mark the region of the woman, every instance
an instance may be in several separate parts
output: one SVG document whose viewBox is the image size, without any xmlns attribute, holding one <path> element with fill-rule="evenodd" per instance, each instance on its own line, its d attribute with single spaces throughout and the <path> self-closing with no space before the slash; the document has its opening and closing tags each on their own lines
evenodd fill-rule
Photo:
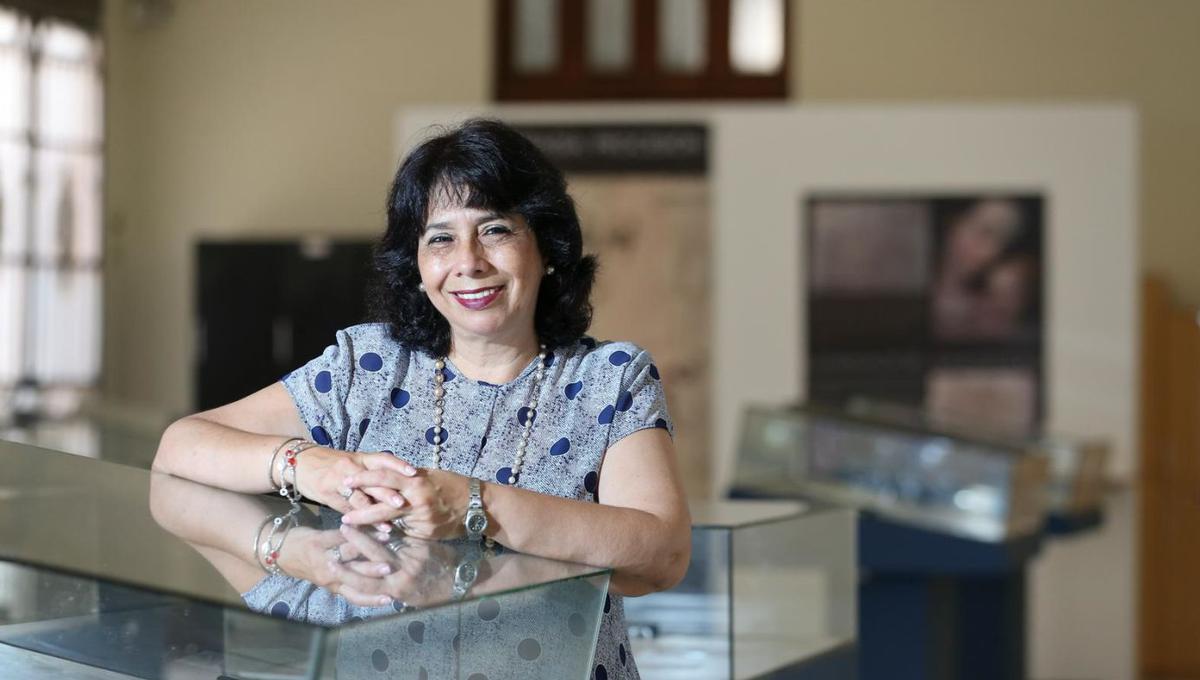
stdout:
<svg viewBox="0 0 1200 680">
<path fill-rule="evenodd" d="M 371 303 L 378 322 L 339 331 L 336 344 L 280 382 L 229 405 L 181 419 L 165 431 L 155 462 L 155 469 L 237 491 L 266 493 L 293 476 L 299 494 L 344 513 L 342 523 L 400 529 L 419 538 L 485 537 L 519 552 L 613 568 L 612 593 L 638 595 L 671 587 L 683 577 L 690 555 L 690 522 L 674 458 L 670 422 L 657 369 L 647 352 L 629 343 L 598 343 L 583 335 L 590 323 L 594 258 L 583 255 L 579 223 L 563 177 L 528 140 L 500 122 L 476 119 L 419 145 L 400 166 L 388 196 L 387 227 L 375 260 L 381 277 Z M 624 629 L 620 597 L 612 597 L 602 625 L 596 652 L 596 677 L 637 677 Z M 297 454 L 294 468 L 272 462 L 288 437 L 310 437 L 316 445 Z M 301 566 L 297 578 L 316 576 Z"/>
</svg>

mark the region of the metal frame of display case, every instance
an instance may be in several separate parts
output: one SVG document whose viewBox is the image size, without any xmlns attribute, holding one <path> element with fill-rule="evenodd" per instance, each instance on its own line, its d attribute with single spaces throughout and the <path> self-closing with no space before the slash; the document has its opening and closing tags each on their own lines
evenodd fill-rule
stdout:
<svg viewBox="0 0 1200 680">
<path fill-rule="evenodd" d="M 0 442 L 0 465 L 6 472 L 0 484 L 0 669 L 15 663 L 70 675 L 90 666 L 95 677 L 156 677 L 188 671 L 248 678 L 376 677 L 389 667 L 426 668 L 430 678 L 484 671 L 491 677 L 588 678 L 611 571 L 502 551 L 494 555 L 464 542 L 396 541 L 397 569 L 411 567 L 411 587 L 389 605 L 357 608 L 308 583 L 278 575 L 264 579 L 305 594 L 286 612 L 272 595 L 263 611 L 251 610 L 228 576 L 232 555 L 221 551 L 207 538 L 184 533 L 175 519 L 181 517 L 219 533 L 225 528 L 212 517 L 214 509 L 231 508 L 235 519 L 250 508 L 268 518 L 293 507 L 277 497 L 241 495 L 156 473 L 24 445 Z M 456 572 L 468 560 L 480 574 L 465 590 L 457 587 Z M 312 514 L 313 530 L 336 532 L 320 514 Z M 252 530 L 232 535 L 228 542 L 249 547 Z M 320 597 L 334 607 L 302 612 Z M 240 561 L 240 574 L 256 573 Z"/>
<path fill-rule="evenodd" d="M 848 509 L 787 501 L 693 502 L 692 559 L 683 581 L 671 590 L 625 600 L 626 616 L 635 657 L 644 680 L 788 677 L 793 678 L 852 677 L 856 661 L 855 635 L 856 625 L 855 511 Z"/>
</svg>

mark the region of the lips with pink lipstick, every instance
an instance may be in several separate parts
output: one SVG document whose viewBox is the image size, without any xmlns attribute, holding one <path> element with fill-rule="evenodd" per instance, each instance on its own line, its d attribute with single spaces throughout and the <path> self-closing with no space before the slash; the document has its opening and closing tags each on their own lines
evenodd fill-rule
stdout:
<svg viewBox="0 0 1200 680">
<path fill-rule="evenodd" d="M 494 286 L 490 287 L 455 291 L 451 292 L 452 297 L 464 307 L 471 310 L 481 310 L 489 306 L 501 293 L 504 290 L 504 286 Z"/>
</svg>

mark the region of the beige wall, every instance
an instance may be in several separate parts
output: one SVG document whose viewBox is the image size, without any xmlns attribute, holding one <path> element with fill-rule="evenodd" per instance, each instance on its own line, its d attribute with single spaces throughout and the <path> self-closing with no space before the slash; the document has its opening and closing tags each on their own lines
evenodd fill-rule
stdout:
<svg viewBox="0 0 1200 680">
<path fill-rule="evenodd" d="M 196 235 L 305 231 L 370 233 L 380 225 L 383 190 L 394 163 L 390 124 L 402 105 L 437 103 L 483 104 L 489 98 L 491 55 L 490 7 L 486 0 L 421 1 L 337 0 L 212 0 L 173 3 L 174 12 L 158 25 L 138 28 L 126 0 L 106 2 L 105 32 L 108 54 L 108 134 L 105 392 L 182 411 L 191 404 L 191 242 Z M 1147 271 L 1163 273 L 1186 302 L 1200 303 L 1200 206 L 1189 183 L 1200 177 L 1200 80 L 1192 73 L 1200 61 L 1200 3 L 1189 0 L 1013 0 L 1003 3 L 955 0 L 795 0 L 794 90 L 803 102 L 1130 100 L 1140 108 L 1142 150 L 1140 260 Z"/>
<path fill-rule="evenodd" d="M 1140 258 L 1144 270 L 1164 275 L 1183 301 L 1200 305 L 1200 202 L 1195 199 L 1200 179 L 1200 4 L 1194 0 L 1007 0 L 999 3 L 980 0 L 906 0 L 892 3 L 875 0 L 800 0 L 793 27 L 800 48 L 793 51 L 793 90 L 806 102 L 875 100 L 960 101 L 1130 100 L 1138 107 L 1141 121 L 1141 207 Z"/>
<path fill-rule="evenodd" d="M 385 187 L 394 169 L 392 118 L 399 107 L 412 102 L 481 102 L 489 97 L 491 51 L 490 4 L 476 0 L 401 2 L 390 0 L 213 0 L 173 2 L 174 12 L 158 25 L 138 26 L 127 0 L 109 0 L 104 25 L 107 54 L 107 209 L 104 388 L 108 395 L 180 411 L 190 407 L 192 390 L 192 242 L 200 234 L 234 235 L 293 232 L 374 233 L 381 227 Z"/>
</svg>

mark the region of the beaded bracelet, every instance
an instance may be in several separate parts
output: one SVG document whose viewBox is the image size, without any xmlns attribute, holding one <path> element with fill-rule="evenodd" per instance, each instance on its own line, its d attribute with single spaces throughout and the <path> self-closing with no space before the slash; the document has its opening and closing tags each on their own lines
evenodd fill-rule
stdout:
<svg viewBox="0 0 1200 680">
<path fill-rule="evenodd" d="M 304 440 L 295 446 L 287 448 L 283 459 L 280 464 L 279 476 L 280 480 L 279 494 L 293 504 L 297 503 L 303 498 L 296 487 L 297 456 L 300 452 L 318 446 L 315 442 Z M 287 480 L 289 470 L 291 479 Z"/>
<path fill-rule="evenodd" d="M 271 523 L 271 528 L 264 540 L 256 546 L 256 559 L 264 570 L 274 575 L 283 573 L 278 564 L 279 554 L 289 532 L 299 524 L 296 514 L 300 511 L 300 506 L 294 506 L 288 513 L 270 519 L 260 526 L 259 533 L 261 535 L 262 528 Z"/>
<path fill-rule="evenodd" d="M 274 468 L 280 452 L 287 446 L 295 442 L 304 441 L 299 437 L 293 437 L 284 440 L 273 451 L 268 468 L 268 482 L 270 487 L 275 488 Z"/>
</svg>

